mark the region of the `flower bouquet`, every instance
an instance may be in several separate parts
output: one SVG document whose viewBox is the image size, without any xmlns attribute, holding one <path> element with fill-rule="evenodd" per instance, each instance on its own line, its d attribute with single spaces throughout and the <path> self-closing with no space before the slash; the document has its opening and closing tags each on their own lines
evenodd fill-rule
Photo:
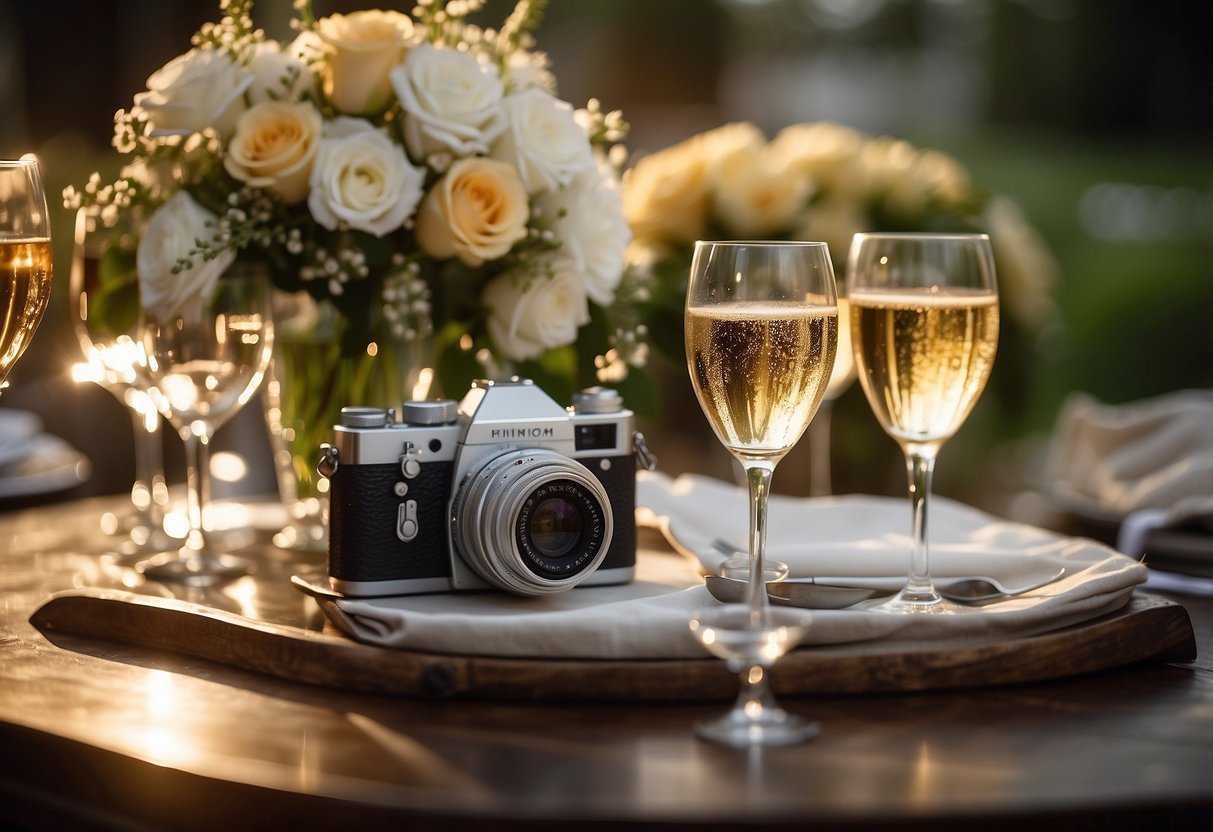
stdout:
<svg viewBox="0 0 1213 832">
<path fill-rule="evenodd" d="M 484 0 L 419 0 L 411 15 L 376 9 L 316 18 L 308 0 L 295 0 L 294 39 L 279 43 L 254 26 L 251 0 L 220 0 L 221 19 L 196 33 L 191 49 L 152 74 L 130 108 L 116 113 L 114 144 L 126 163 L 111 183 L 94 174 L 82 190 L 67 189 L 64 202 L 128 220 L 133 231 L 103 261 L 100 291 L 90 296 L 91 313 L 127 326 L 141 304 L 150 315 L 166 315 L 200 301 L 234 260 L 259 264 L 286 295 L 276 314 L 280 348 L 276 362 L 284 430 L 306 449 L 295 469 L 302 480 L 310 479 L 314 451 L 346 404 L 392 406 L 413 393 L 418 365 L 431 369 L 449 394 L 459 396 L 473 378 L 518 372 L 530 376 L 559 400 L 599 378 L 609 378 L 635 406 L 652 398 L 642 374 L 626 371 L 644 361 L 635 336 L 634 287 L 625 280 L 624 252 L 630 238 L 617 182 L 626 125 L 618 112 L 604 112 L 595 100 L 579 111 L 558 97 L 545 54 L 534 49 L 533 32 L 542 18 L 543 0 L 520 0 L 499 29 L 484 28 L 469 22 Z"/>
<path fill-rule="evenodd" d="M 1005 311 L 999 367 L 989 398 L 1000 398 L 1007 413 L 1023 402 L 1024 376 L 1031 368 L 1035 336 L 1055 314 L 1052 290 L 1059 270 L 1041 237 L 1010 199 L 988 194 L 976 186 L 964 166 L 953 156 L 890 137 L 873 137 L 841 125 L 823 122 L 789 125 L 769 140 L 753 123 L 730 123 L 639 159 L 623 178 L 624 210 L 634 234 L 627 258 L 651 297 L 645 321 L 655 349 L 681 365 L 683 305 L 693 245 L 697 239 L 792 239 L 825 241 L 829 245 L 838 279 L 845 284 L 845 267 L 852 236 L 861 231 L 984 231 L 990 234 L 996 257 L 1000 292 Z M 841 329 L 838 354 L 827 399 L 838 397 L 854 378 L 846 327 Z M 814 422 L 813 468 L 829 457 L 821 440 L 828 430 L 828 406 Z M 816 485 L 829 475 L 815 469 L 813 493 L 826 493 Z"/>
</svg>

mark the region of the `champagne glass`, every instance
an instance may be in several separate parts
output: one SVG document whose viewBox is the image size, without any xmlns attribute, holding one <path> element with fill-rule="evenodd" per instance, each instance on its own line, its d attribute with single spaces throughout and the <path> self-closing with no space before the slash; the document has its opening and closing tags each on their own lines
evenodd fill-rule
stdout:
<svg viewBox="0 0 1213 832">
<path fill-rule="evenodd" d="M 44 315 L 51 293 L 52 259 L 49 215 L 38 162 L 31 154 L 16 160 L 0 160 L 0 389 L 6 386 L 8 373 L 27 348 Z"/>
<path fill-rule="evenodd" d="M 836 287 L 828 249 L 825 243 L 790 242 L 698 242 L 695 248 L 686 303 L 686 349 L 691 380 L 701 406 L 718 438 L 744 468 L 749 486 L 749 569 L 745 604 L 717 607 L 696 613 L 690 628 L 708 649 L 727 660 L 740 675 L 741 691 L 733 709 L 721 718 L 696 724 L 699 737 L 735 746 L 787 744 L 804 740 L 816 734 L 816 723 L 788 714 L 775 704 L 768 685 L 768 668 L 803 636 L 803 612 L 769 606 L 764 580 L 768 494 L 775 465 L 800 439 L 820 405 L 834 361 L 837 338 Z"/>
<path fill-rule="evenodd" d="M 848 323 L 849 307 L 846 298 L 842 296 L 840 283 L 840 295 L 838 299 L 839 322 L 838 339 L 835 361 L 821 405 L 807 433 L 810 453 L 809 459 L 810 475 L 809 492 L 811 497 L 832 495 L 831 450 L 831 426 L 834 403 L 855 381 L 856 373 Z"/>
<path fill-rule="evenodd" d="M 72 324 L 86 360 L 78 375 L 82 380 L 93 381 L 114 395 L 128 409 L 133 424 L 135 472 L 129 515 L 115 522 L 112 515 L 106 518 L 129 538 L 123 546 L 131 558 L 150 551 L 162 551 L 171 541 L 163 529 L 164 509 L 169 497 L 163 469 L 161 419 L 150 393 L 151 381 L 146 372 L 137 330 L 139 302 L 135 265 L 136 238 L 117 212 L 107 216 L 94 206 L 78 209 L 69 285 Z"/>
<path fill-rule="evenodd" d="M 213 295 L 202 303 L 188 304 L 172 320 L 160 321 L 145 312 L 138 325 L 152 383 L 152 395 L 160 411 L 181 436 L 186 450 L 187 506 L 190 529 L 184 546 L 178 551 L 164 554 L 139 565 L 144 575 L 153 580 L 176 581 L 205 586 L 250 573 L 250 562 L 215 550 L 203 525 L 203 509 L 208 496 L 208 447 L 213 434 L 253 397 L 262 381 L 273 352 L 273 333 L 270 284 L 263 274 L 237 263 L 218 279 Z"/>
<path fill-rule="evenodd" d="M 855 235 L 849 254 L 848 285 L 854 353 L 862 388 L 882 428 L 899 444 L 906 456 L 912 514 L 912 550 L 907 585 L 881 608 L 901 612 L 959 612 L 965 608 L 942 600 L 930 578 L 928 542 L 928 503 L 935 460 L 942 444 L 956 432 L 976 403 L 990 375 L 996 352 L 999 328 L 999 308 L 992 251 L 987 234 L 864 234 Z"/>
</svg>

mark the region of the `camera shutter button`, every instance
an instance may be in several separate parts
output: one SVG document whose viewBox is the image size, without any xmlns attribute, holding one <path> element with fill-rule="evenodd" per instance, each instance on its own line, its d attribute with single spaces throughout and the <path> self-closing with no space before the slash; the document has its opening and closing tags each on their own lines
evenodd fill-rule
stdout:
<svg viewBox="0 0 1213 832">
<path fill-rule="evenodd" d="M 399 505 L 398 510 L 397 534 L 400 540 L 407 542 L 411 541 L 417 536 L 419 529 L 417 518 L 417 501 L 409 500 Z"/>
</svg>

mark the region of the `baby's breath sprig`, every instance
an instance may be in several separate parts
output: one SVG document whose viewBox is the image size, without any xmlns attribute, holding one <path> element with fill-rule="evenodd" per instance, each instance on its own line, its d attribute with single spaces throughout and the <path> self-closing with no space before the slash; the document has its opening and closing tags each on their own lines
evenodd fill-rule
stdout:
<svg viewBox="0 0 1213 832">
<path fill-rule="evenodd" d="M 369 276 L 370 272 L 365 253 L 358 247 L 340 239 L 334 243 L 334 252 L 310 240 L 303 243 L 302 248 L 303 265 L 299 268 L 299 276 L 305 282 L 324 281 L 329 294 L 336 298 L 344 294 L 346 285 L 356 280 L 364 280 Z"/>
<path fill-rule="evenodd" d="M 385 278 L 381 294 L 382 304 L 381 313 L 391 335 L 398 340 L 411 341 L 426 338 L 434 332 L 431 288 L 421 276 L 421 269 L 416 256 L 408 257 L 398 252 L 392 256 L 392 269 Z"/>
<path fill-rule="evenodd" d="M 604 112 L 600 101 L 596 98 L 590 98 L 585 108 L 576 111 L 577 121 L 585 130 L 592 144 L 599 145 L 616 144 L 625 140 L 630 127 L 619 110 Z"/>
<path fill-rule="evenodd" d="M 264 31 L 255 27 L 252 17 L 253 0 L 220 0 L 219 7 L 223 15 L 219 22 L 209 22 L 204 24 L 191 40 L 192 44 L 197 47 L 211 47 L 228 52 L 234 59 L 244 62 L 255 44 L 265 39 Z"/>
<path fill-rule="evenodd" d="M 302 32 L 312 30 L 316 24 L 316 20 L 312 4 L 312 0 L 293 0 L 292 5 L 294 12 L 290 25 L 293 30 Z"/>
<path fill-rule="evenodd" d="M 482 10 L 485 0 L 419 0 L 412 13 L 425 31 L 425 39 L 435 45 L 458 49 L 462 42 L 468 16 Z"/>
<path fill-rule="evenodd" d="M 496 37 L 496 55 L 499 67 L 503 68 L 508 65 L 510 57 L 520 49 L 530 49 L 534 44 L 533 32 L 537 30 L 541 24 L 546 10 L 547 0 L 518 0 L 514 9 L 501 27 Z"/>
</svg>

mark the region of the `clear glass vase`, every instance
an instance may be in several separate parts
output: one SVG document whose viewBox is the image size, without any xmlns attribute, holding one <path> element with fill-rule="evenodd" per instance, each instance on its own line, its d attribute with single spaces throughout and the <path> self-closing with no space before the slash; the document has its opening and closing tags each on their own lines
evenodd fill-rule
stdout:
<svg viewBox="0 0 1213 832">
<path fill-rule="evenodd" d="M 371 342 L 365 351 L 353 356 L 343 354 L 342 339 L 346 322 L 331 304 L 314 302 L 305 293 L 281 294 L 276 299 L 275 314 L 279 329 L 265 395 L 267 424 L 273 452 L 280 495 L 289 521 L 274 537 L 275 546 L 291 550 L 319 553 L 327 551 L 327 481 L 316 472 L 322 443 L 331 441 L 332 431 L 344 406 L 400 407 L 403 400 L 428 398 L 438 392 L 434 376 L 432 343 L 429 338 L 405 340 L 384 337 Z"/>
</svg>

